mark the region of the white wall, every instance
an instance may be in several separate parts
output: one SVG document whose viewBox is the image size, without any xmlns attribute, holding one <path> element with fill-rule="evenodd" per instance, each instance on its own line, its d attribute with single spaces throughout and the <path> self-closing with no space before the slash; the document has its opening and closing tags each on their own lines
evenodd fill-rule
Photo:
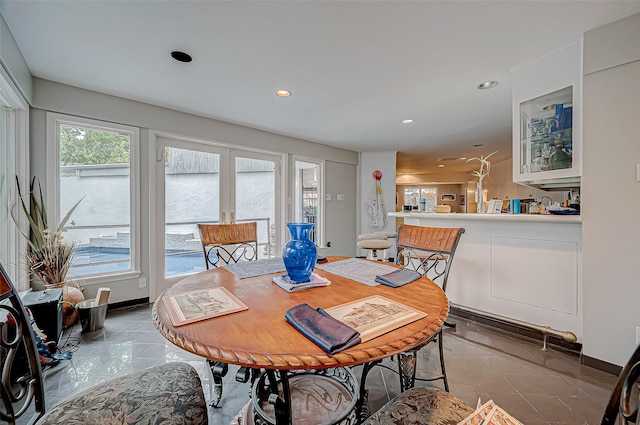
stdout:
<svg viewBox="0 0 640 425">
<path fill-rule="evenodd" d="M 637 166 L 640 162 L 640 13 L 617 22 L 586 33 L 584 40 L 584 144 L 582 197 L 584 204 L 590 206 L 583 211 L 584 315 L 584 355 L 619 365 L 624 365 L 636 345 L 636 327 L 640 327 L 640 286 L 638 268 L 640 252 L 640 184 L 637 180 Z"/>
<path fill-rule="evenodd" d="M 32 96 L 32 76 L 20 51 L 3 17 L 0 14 L 0 63 L 2 66 L 1 72 L 8 77 L 15 85 L 27 101 L 31 104 Z"/>
<path fill-rule="evenodd" d="M 397 151 L 382 151 L 380 152 L 364 152 L 360 153 L 360 165 L 358 171 L 358 204 L 356 210 L 358 234 L 367 233 L 373 233 L 379 231 L 394 233 L 397 231 L 396 222 L 395 218 L 389 216 L 384 227 L 376 227 L 369 225 L 370 217 L 367 210 L 367 202 L 373 196 L 375 196 L 376 186 L 376 182 L 372 175 L 374 171 L 378 170 L 382 172 L 382 178 L 380 181 L 385 214 L 395 211 L 396 193 L 396 161 Z M 357 234 L 354 234 L 351 242 L 357 255 L 362 256 L 369 254 L 369 250 L 362 250 L 357 248 Z M 390 253 L 386 250 L 385 257 L 389 257 Z"/>
<path fill-rule="evenodd" d="M 140 127 L 141 185 L 141 201 L 140 208 L 142 220 L 141 236 L 142 248 L 141 269 L 143 278 L 149 278 L 151 264 L 150 251 L 150 219 L 153 209 L 150 205 L 149 189 L 154 185 L 148 178 L 151 168 L 148 162 L 150 157 L 150 130 L 245 148 L 278 153 L 285 153 L 326 160 L 326 190 L 345 194 L 345 201 L 325 204 L 325 215 L 327 222 L 326 240 L 337 243 L 331 254 L 353 255 L 352 235 L 356 234 L 355 217 L 357 166 L 358 156 L 356 152 L 266 132 L 104 94 L 35 78 L 34 82 L 33 105 L 30 116 L 31 153 L 30 164 L 33 174 L 39 176 L 43 184 L 43 190 L 46 194 L 46 160 L 45 155 L 46 133 L 46 111 L 51 111 Z M 131 299 L 146 298 L 149 294 L 149 288 L 139 288 L 137 279 L 99 285 L 112 288 L 111 302 L 116 302 Z M 85 289 L 85 296 L 90 297 L 94 295 L 98 285 L 93 285 Z"/>
<path fill-rule="evenodd" d="M 553 202 L 562 202 L 566 197 L 566 192 L 558 191 L 547 191 L 519 184 L 513 182 L 513 175 L 512 158 L 496 163 L 492 163 L 490 175 L 485 178 L 486 184 L 483 181 L 483 187 L 487 189 L 489 200 L 494 198 L 503 200 L 513 198 L 527 199 L 528 198 L 540 199 L 544 196 L 549 196 Z M 549 202 L 545 198 L 544 203 Z"/>
<path fill-rule="evenodd" d="M 226 144 L 282 153 L 286 152 L 296 155 L 329 160 L 356 165 L 358 160 L 357 152 L 311 142 L 199 116 L 147 104 L 36 78 L 34 78 L 33 107 L 40 109 L 130 125 L 202 140 L 210 140 Z"/>
<path fill-rule="evenodd" d="M 356 255 L 355 238 L 357 233 L 356 229 L 357 207 L 357 184 L 358 176 L 356 167 L 350 165 L 332 161 L 325 161 L 325 192 L 333 195 L 331 201 L 325 201 L 325 242 L 331 242 L 331 247 L 328 255 L 351 256 Z M 336 194 L 344 194 L 344 200 L 340 201 L 336 199 Z"/>
</svg>

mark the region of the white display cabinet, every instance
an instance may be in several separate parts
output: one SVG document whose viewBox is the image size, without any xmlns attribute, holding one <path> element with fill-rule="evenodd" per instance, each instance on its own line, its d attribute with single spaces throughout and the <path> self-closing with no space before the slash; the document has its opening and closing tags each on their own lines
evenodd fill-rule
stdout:
<svg viewBox="0 0 640 425">
<path fill-rule="evenodd" d="M 582 65 L 582 43 L 578 42 L 519 69 L 513 71 L 513 178 L 514 182 L 548 190 L 564 190 L 580 187 L 582 156 L 581 117 Z"/>
</svg>

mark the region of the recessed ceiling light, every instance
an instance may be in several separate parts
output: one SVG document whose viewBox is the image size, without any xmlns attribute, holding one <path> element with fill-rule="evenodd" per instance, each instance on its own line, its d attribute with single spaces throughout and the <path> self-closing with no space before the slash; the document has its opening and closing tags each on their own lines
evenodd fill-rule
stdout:
<svg viewBox="0 0 640 425">
<path fill-rule="evenodd" d="M 484 90 L 493 88 L 497 86 L 499 82 L 495 80 L 488 80 L 478 85 L 477 88 L 481 90 Z"/>
<path fill-rule="evenodd" d="M 289 97 L 293 94 L 290 91 L 281 89 L 283 90 L 278 90 L 275 92 L 276 96 L 281 97 L 285 97 L 283 98 Z"/>
<path fill-rule="evenodd" d="M 401 121 L 403 124 L 407 124 L 415 122 L 414 121 L 414 119 L 405 119 Z"/>
<path fill-rule="evenodd" d="M 186 63 L 192 62 L 193 59 L 192 56 L 185 52 L 183 51 L 175 50 L 170 52 L 171 57 L 177 61 L 181 62 Z"/>
<path fill-rule="evenodd" d="M 438 167 L 441 168 L 445 167 L 445 165 L 443 164 L 439 164 Z"/>
<path fill-rule="evenodd" d="M 473 146 L 474 148 L 481 147 L 484 145 L 482 144 L 474 144 Z"/>
</svg>

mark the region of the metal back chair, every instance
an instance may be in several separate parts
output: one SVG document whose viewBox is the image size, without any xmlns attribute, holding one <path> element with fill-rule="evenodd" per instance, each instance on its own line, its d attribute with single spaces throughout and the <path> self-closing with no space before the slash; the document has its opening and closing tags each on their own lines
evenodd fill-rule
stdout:
<svg viewBox="0 0 640 425">
<path fill-rule="evenodd" d="M 244 222 L 231 224 L 198 224 L 199 231 L 207 269 L 225 264 L 236 263 L 240 261 L 250 261 L 258 259 L 257 222 Z M 207 360 L 207 364 L 212 372 L 213 382 L 210 406 L 217 407 L 221 399 L 223 391 L 223 378 L 228 372 L 228 364 Z M 236 381 L 241 382 L 253 381 L 257 375 L 257 370 L 242 366 L 236 373 Z"/>
<path fill-rule="evenodd" d="M 453 395 L 433 387 L 415 387 L 400 394 L 386 404 L 366 420 L 362 425 L 375 425 L 407 423 L 429 425 L 457 424 L 472 413 L 474 409 Z M 640 423 L 638 415 L 638 409 L 640 405 L 640 396 L 638 388 L 640 377 L 640 346 L 637 346 L 629 360 L 624 367 L 611 393 L 609 401 L 604 410 L 600 425 L 607 425 L 622 424 L 627 425 Z"/>
<path fill-rule="evenodd" d="M 228 264 L 244 260 L 250 261 L 257 260 L 258 251 L 257 226 L 257 222 L 247 222 L 245 223 L 223 224 L 198 224 L 199 231 L 207 269 L 211 266 L 218 267 L 221 263 Z"/>
<path fill-rule="evenodd" d="M 196 370 L 186 363 L 165 363 L 109 380 L 75 395 L 59 404 L 45 413 L 45 405 L 42 373 L 39 356 L 30 318 L 4 268 L 0 264 L 0 423 L 14 424 L 18 421 L 22 423 L 45 425 L 76 423 L 96 424 L 100 423 L 119 424 L 150 423 L 179 423 L 173 418 L 179 418 L 180 423 L 204 425 L 208 424 L 208 413 L 201 382 Z"/>
<path fill-rule="evenodd" d="M 18 418 L 31 416 L 27 423 L 33 423 L 44 414 L 45 406 L 42 373 L 33 330 L 19 295 L 10 280 L 4 268 L 0 265 L 0 402 L 0 422 L 14 424 Z"/>
<path fill-rule="evenodd" d="M 439 280 L 442 288 L 445 293 L 449 273 L 456 249 L 460 239 L 465 230 L 461 228 L 441 228 L 417 226 L 401 224 L 398 229 L 396 263 L 407 267 L 411 267 L 435 281 Z M 441 375 L 429 378 L 416 378 L 417 351 L 429 343 L 408 352 L 398 355 L 398 372 L 400 377 L 401 391 L 414 387 L 416 380 L 427 381 L 442 380 L 446 391 L 450 391 L 445 369 L 442 330 L 442 328 L 436 335 L 433 341 L 437 340 L 438 344 Z M 453 326 L 446 321 L 445 325 Z"/>
<path fill-rule="evenodd" d="M 441 228 L 416 226 L 401 224 L 398 231 L 397 247 L 398 251 L 396 259 L 397 264 L 413 268 L 441 284 L 442 289 L 446 292 L 448 276 L 455 252 L 460 239 L 465 230 L 464 228 Z"/>
<path fill-rule="evenodd" d="M 601 425 L 611 425 L 621 423 L 627 425 L 631 423 L 636 424 L 640 423 L 638 415 L 638 411 L 640 404 L 640 396 L 638 393 L 638 387 L 640 383 L 640 344 L 634 351 L 634 352 L 624 367 L 619 376 L 616 384 L 611 394 L 602 419 Z M 635 403 L 632 403 L 632 398 L 635 398 Z"/>
</svg>

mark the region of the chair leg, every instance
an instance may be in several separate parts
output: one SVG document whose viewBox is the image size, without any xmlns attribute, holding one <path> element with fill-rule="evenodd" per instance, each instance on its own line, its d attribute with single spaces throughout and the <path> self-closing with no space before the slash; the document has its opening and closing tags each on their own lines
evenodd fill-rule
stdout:
<svg viewBox="0 0 640 425">
<path fill-rule="evenodd" d="M 356 404 L 357 422 L 359 424 L 365 421 L 372 413 L 370 407 L 368 399 L 368 390 L 366 390 L 366 381 L 368 374 L 373 367 L 381 362 L 381 359 L 373 362 L 364 364 L 361 376 L 360 383 L 360 397 Z"/>
<path fill-rule="evenodd" d="M 449 393 L 449 388 L 448 381 L 446 373 L 444 357 L 443 340 L 443 333 L 441 329 L 438 336 L 438 343 L 440 363 L 441 367 L 442 377 L 444 383 L 445 391 Z"/>
<path fill-rule="evenodd" d="M 441 329 L 436 337 L 437 339 L 440 365 L 441 369 L 441 375 L 433 378 L 416 378 L 417 364 L 417 360 L 418 350 L 412 350 L 398 355 L 398 372 L 400 380 L 400 388 L 402 392 L 414 387 L 416 380 L 423 381 L 428 381 L 443 380 L 443 383 L 445 391 L 449 392 L 449 386 L 445 366 L 443 342 L 443 333 Z"/>
</svg>

